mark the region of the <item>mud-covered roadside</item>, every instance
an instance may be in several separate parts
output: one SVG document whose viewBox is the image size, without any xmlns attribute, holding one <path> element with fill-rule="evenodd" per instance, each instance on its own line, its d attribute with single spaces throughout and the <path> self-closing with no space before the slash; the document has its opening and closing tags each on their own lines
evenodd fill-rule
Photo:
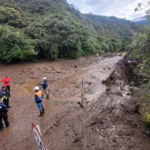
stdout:
<svg viewBox="0 0 150 150">
<path fill-rule="evenodd" d="M 97 100 L 98 97 L 106 90 L 106 86 L 101 82 L 104 80 L 112 73 L 115 68 L 116 63 L 123 57 L 117 56 L 112 57 L 98 57 L 82 58 L 78 60 L 61 60 L 57 62 L 46 62 L 34 63 L 15 65 L 1 66 L 0 76 L 11 75 L 12 79 L 11 94 L 11 98 L 10 103 L 12 107 L 9 112 L 9 118 L 11 125 L 8 129 L 5 130 L 0 133 L 0 139 L 1 143 L 0 148 L 4 150 L 37 149 L 33 136 L 31 128 L 31 123 L 39 124 L 44 135 L 50 131 L 48 130 L 54 126 L 58 126 L 57 123 L 63 118 L 69 114 L 74 111 L 82 109 L 77 105 L 77 101 L 81 100 L 81 82 L 83 78 L 85 82 L 85 95 L 89 101 Z M 50 98 L 48 101 L 44 99 L 44 103 L 46 111 L 45 115 L 41 118 L 38 117 L 38 110 L 34 102 L 34 94 L 33 87 L 40 82 L 43 76 L 46 76 L 48 79 L 50 84 L 49 88 L 50 94 Z M 54 141 L 56 144 L 59 139 L 60 140 L 58 136 Z M 76 114 L 73 115 L 76 116 Z"/>
<path fill-rule="evenodd" d="M 137 100 L 132 97 L 138 90 L 133 86 L 131 86 L 134 76 L 133 69 L 135 64 L 133 64 L 127 60 L 123 60 L 118 63 L 116 68 L 107 80 L 104 82 L 107 86 L 106 92 L 102 94 L 98 100 L 85 108 L 81 110 L 77 109 L 74 109 L 64 117 L 58 121 L 58 123 L 50 128 L 45 134 L 44 137 L 49 149 L 68 150 L 72 149 L 73 150 L 150 150 L 149 138 L 142 132 L 144 131 L 142 122 L 138 112 Z M 57 144 L 55 142 L 56 139 L 58 139 Z"/>
<path fill-rule="evenodd" d="M 82 109 L 76 106 L 76 107 L 72 106 L 61 114 L 54 116 L 45 124 L 46 128 L 43 132 L 43 137 L 47 146 L 49 150 L 149 150 L 150 148 L 149 138 L 143 133 L 144 129 L 138 112 L 136 103 L 137 99 L 133 99 L 132 96 L 136 91 L 136 88 L 131 86 L 130 83 L 133 74 L 132 69 L 127 65 L 129 65 L 126 61 L 124 62 L 118 63 L 118 67 L 114 70 L 110 77 L 107 78 L 103 83 L 107 85 L 106 91 L 99 97 L 97 101 L 93 102 L 89 105 Z M 23 149 L 36 149 L 36 144 L 35 146 L 34 141 L 30 136 L 16 145 L 15 150 L 23 145 Z"/>
<path fill-rule="evenodd" d="M 107 86 L 106 92 L 102 94 L 98 100 L 85 108 L 81 110 L 77 109 L 73 110 L 66 116 L 60 120 L 59 120 L 57 124 L 53 126 L 45 133 L 44 137 L 49 149 L 68 150 L 72 149 L 73 150 L 150 150 L 149 138 L 142 132 L 144 131 L 142 122 L 138 112 L 137 99 L 131 97 L 136 93 L 137 89 L 133 86 L 131 86 L 134 76 L 133 69 L 135 65 L 125 60 L 121 60 L 117 65 L 115 70 L 105 82 Z M 55 142 L 56 139 L 58 139 L 57 144 Z"/>
</svg>

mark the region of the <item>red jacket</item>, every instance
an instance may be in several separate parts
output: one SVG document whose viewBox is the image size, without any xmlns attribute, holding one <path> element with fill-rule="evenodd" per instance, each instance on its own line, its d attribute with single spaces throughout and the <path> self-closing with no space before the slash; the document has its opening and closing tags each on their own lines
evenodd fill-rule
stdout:
<svg viewBox="0 0 150 150">
<path fill-rule="evenodd" d="M 9 77 L 6 78 L 6 77 L 2 79 L 2 81 L 4 84 L 4 86 L 10 86 L 10 84 L 11 78 Z"/>
</svg>

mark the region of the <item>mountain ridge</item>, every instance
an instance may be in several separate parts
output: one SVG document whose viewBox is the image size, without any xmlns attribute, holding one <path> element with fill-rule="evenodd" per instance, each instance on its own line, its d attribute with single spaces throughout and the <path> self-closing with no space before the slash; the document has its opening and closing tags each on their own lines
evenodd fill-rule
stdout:
<svg viewBox="0 0 150 150">
<path fill-rule="evenodd" d="M 133 22 L 143 25 L 148 25 L 148 21 L 147 16 L 141 16 L 143 17 L 139 17 L 132 20 Z"/>
</svg>

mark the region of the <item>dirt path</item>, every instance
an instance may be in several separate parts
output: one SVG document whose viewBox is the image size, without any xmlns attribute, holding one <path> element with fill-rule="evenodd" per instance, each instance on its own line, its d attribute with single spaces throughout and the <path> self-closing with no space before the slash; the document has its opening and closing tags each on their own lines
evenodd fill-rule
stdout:
<svg viewBox="0 0 150 150">
<path fill-rule="evenodd" d="M 6 75 L 11 75 L 13 80 L 12 85 L 11 108 L 9 112 L 9 119 L 12 125 L 8 129 L 1 132 L 0 135 L 0 140 L 1 142 L 0 149 L 5 150 L 12 150 L 37 149 L 32 136 L 31 123 L 33 122 L 36 124 L 40 124 L 43 134 L 47 135 L 47 133 L 51 132 L 50 128 L 58 125 L 60 116 L 62 117 L 77 109 L 81 110 L 80 109 L 76 102 L 81 99 L 80 95 L 81 91 L 81 82 L 83 78 L 85 81 L 86 92 L 85 95 L 89 101 L 97 100 L 107 87 L 100 83 L 107 78 L 113 71 L 118 60 L 123 59 L 119 55 L 111 58 L 100 58 L 102 57 L 95 58 L 95 57 L 87 59 L 88 58 L 82 58 L 79 60 L 70 60 L 55 62 L 44 62 L 33 64 L 16 65 L 6 66 L 0 66 L 1 69 L 0 74 L 1 78 Z M 49 79 L 50 87 L 49 86 L 50 94 L 50 100 L 44 100 L 44 104 L 46 109 L 46 113 L 44 117 L 38 119 L 38 111 L 34 102 L 33 97 L 33 88 L 36 84 L 40 82 L 43 76 L 45 76 Z M 52 141 L 56 144 L 58 134 L 57 131 L 55 136 L 54 134 Z M 64 148 L 58 147 L 57 150 L 67 150 Z M 49 142 L 46 136 L 43 138 L 48 142 Z M 47 143 L 48 147 L 51 146 Z M 55 132 L 52 133 L 55 134 Z"/>
</svg>

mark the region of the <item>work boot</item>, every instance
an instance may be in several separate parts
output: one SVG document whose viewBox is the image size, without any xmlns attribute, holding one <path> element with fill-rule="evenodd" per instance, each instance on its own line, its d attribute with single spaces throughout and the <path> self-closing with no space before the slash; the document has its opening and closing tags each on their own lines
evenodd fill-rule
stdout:
<svg viewBox="0 0 150 150">
<path fill-rule="evenodd" d="M 43 107 L 43 112 L 42 112 L 44 115 L 45 111 Z"/>
<path fill-rule="evenodd" d="M 43 112 L 39 112 L 41 113 L 37 116 L 42 117 L 43 116 Z"/>
<path fill-rule="evenodd" d="M 49 95 L 48 96 L 47 94 L 46 99 L 49 99 Z"/>
<path fill-rule="evenodd" d="M 7 127 L 5 128 L 7 128 L 11 125 L 9 124 L 5 126 Z"/>
</svg>

